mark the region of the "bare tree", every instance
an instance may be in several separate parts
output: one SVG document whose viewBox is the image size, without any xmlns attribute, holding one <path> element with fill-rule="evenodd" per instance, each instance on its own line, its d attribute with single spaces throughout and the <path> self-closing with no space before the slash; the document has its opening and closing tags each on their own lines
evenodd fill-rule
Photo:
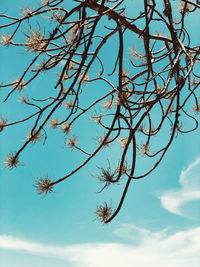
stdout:
<svg viewBox="0 0 200 267">
<path fill-rule="evenodd" d="M 103 185 L 101 191 L 111 185 L 117 183 L 124 177 L 126 184 L 119 201 L 118 207 L 114 210 L 106 203 L 96 208 L 97 217 L 104 223 L 110 222 L 118 213 L 122 206 L 130 184 L 135 179 L 144 178 L 157 168 L 178 133 L 187 133 L 197 130 L 198 124 L 196 116 L 200 111 L 199 99 L 196 93 L 199 86 L 200 73 L 196 66 L 200 58 L 200 46 L 194 43 L 186 21 L 187 16 L 191 16 L 200 10 L 200 1 L 141 0 L 140 12 L 126 12 L 126 0 L 73 0 L 74 8 L 67 10 L 68 1 L 62 0 L 42 0 L 39 6 L 35 9 L 27 6 L 21 9 L 21 14 L 19 18 L 10 16 L 3 11 L 0 15 L 2 23 L 0 40 L 2 45 L 11 48 L 18 47 L 31 55 L 31 60 L 20 77 L 8 83 L 2 83 L 0 87 L 5 94 L 4 103 L 8 103 L 11 97 L 17 97 L 17 93 L 21 94 L 21 102 L 30 107 L 31 113 L 19 120 L 10 122 L 4 113 L 0 122 L 0 132 L 4 131 L 8 127 L 19 127 L 29 120 L 32 126 L 25 141 L 17 152 L 9 154 L 4 162 L 7 168 L 12 169 L 20 164 L 19 159 L 28 145 L 33 144 L 42 138 L 45 142 L 49 131 L 48 127 L 59 129 L 64 133 L 66 147 L 78 151 L 83 154 L 85 158 L 83 162 L 64 176 L 53 180 L 48 176 L 36 179 L 35 186 L 39 194 L 46 194 L 54 191 L 54 186 L 72 176 L 82 168 L 104 148 L 116 144 L 123 148 L 115 167 L 108 159 L 108 166 L 98 167 L 99 174 L 95 176 Z M 77 136 L 68 137 L 73 127 L 81 120 L 85 120 L 86 116 L 102 130 L 102 135 L 97 137 L 91 136 L 88 132 L 88 138 L 96 138 L 96 147 L 92 151 L 92 146 L 85 148 L 84 144 L 80 145 Z M 53 69 L 56 73 L 56 82 L 50 88 L 43 91 L 47 95 L 41 99 L 26 96 L 26 90 L 35 79 L 44 72 L 51 73 Z M 152 165 L 146 172 L 142 170 L 139 175 L 135 175 L 136 159 L 142 155 L 148 157 Z M 86 105 L 82 96 L 87 87 L 105 88 L 87 97 L 91 99 Z M 189 121 L 187 125 L 188 129 L 183 127 L 183 123 Z M 115 42 L 115 49 L 108 48 Z M 159 136 L 166 139 L 159 142 Z M 135 14 L 129 18 L 129 13 Z M 134 10 L 134 0 L 132 4 Z M 158 137 L 155 141 L 154 136 Z"/>
</svg>

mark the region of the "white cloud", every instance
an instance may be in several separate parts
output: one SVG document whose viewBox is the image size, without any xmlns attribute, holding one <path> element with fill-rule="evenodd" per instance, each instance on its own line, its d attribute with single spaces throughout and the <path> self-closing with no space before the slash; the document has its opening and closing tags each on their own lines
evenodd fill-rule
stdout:
<svg viewBox="0 0 200 267">
<path fill-rule="evenodd" d="M 176 190 L 169 190 L 162 193 L 159 197 L 161 201 L 162 207 L 173 213 L 180 215 L 186 216 L 188 215 L 186 211 L 184 211 L 184 205 L 192 201 L 196 200 L 200 200 L 200 157 L 199 157 L 184 170 L 181 172 L 179 180 L 181 187 L 180 189 Z"/>
<path fill-rule="evenodd" d="M 47 256 L 55 257 L 60 259 L 64 259 L 73 263 L 79 267 L 108 267 L 112 266 L 119 267 L 131 267 L 135 266 L 140 267 L 189 267 L 187 266 L 194 267 L 200 266 L 200 245 L 199 241 L 200 237 L 200 227 L 194 228 L 189 230 L 177 232 L 173 234 L 168 234 L 167 231 L 156 232 L 126 224 L 122 226 L 113 233 L 116 235 L 125 237 L 128 232 L 130 238 L 131 234 L 134 240 L 134 235 L 137 235 L 137 244 L 113 243 L 95 243 L 77 244 L 69 246 L 53 246 L 36 243 L 19 239 L 12 236 L 0 235 L 0 248 Z"/>
</svg>

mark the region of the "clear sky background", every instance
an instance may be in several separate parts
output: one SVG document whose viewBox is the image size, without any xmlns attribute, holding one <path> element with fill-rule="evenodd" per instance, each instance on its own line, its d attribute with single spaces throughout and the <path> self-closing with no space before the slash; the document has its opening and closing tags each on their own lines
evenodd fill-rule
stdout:
<svg viewBox="0 0 200 267">
<path fill-rule="evenodd" d="M 103 225 L 97 221 L 94 212 L 96 205 L 103 204 L 105 200 L 116 205 L 124 186 L 124 182 L 111 188 L 100 194 L 94 193 L 101 189 L 101 185 L 89 173 L 97 174 L 97 166 L 107 165 L 107 158 L 116 159 L 121 150 L 120 145 L 105 149 L 85 167 L 68 180 L 55 187 L 56 193 L 47 195 L 44 199 L 38 196 L 33 185 L 34 177 L 49 174 L 55 178 L 64 176 L 66 172 L 76 166 L 82 159 L 79 152 L 63 149 L 63 134 L 49 129 L 46 145 L 42 146 L 42 140 L 31 146 L 25 151 L 21 160 L 23 165 L 9 172 L 1 162 L 0 183 L 0 267 L 45 267 L 98 267 L 102 266 L 129 267 L 133 266 L 142 267 L 187 267 L 196 267 L 200 265 L 200 247 L 199 243 L 200 235 L 200 148 L 199 129 L 194 133 L 178 136 L 169 150 L 164 160 L 154 172 L 146 178 L 133 182 L 130 187 L 123 207 L 118 216 L 109 225 Z M 32 55 L 27 55 L 23 49 L 16 49 L 0 47 L 0 81 L 6 82 L 14 79 L 22 73 L 24 66 L 28 64 Z M 0 159 L 2 163 L 10 151 L 16 151 L 24 141 L 27 133 L 30 128 L 30 124 L 25 124 L 20 127 L 9 127 L 0 135 Z M 15 96 L 10 99 L 8 104 L 1 104 L 0 115 L 5 116 L 11 121 L 26 114 L 29 110 L 17 101 Z M 28 95 L 34 93 L 38 96 L 42 95 L 48 87 L 55 83 L 55 76 L 46 74 L 32 83 L 31 89 L 26 88 Z M 20 14 L 21 2 L 16 0 L 1 0 L 1 12 L 5 11 L 13 16 Z M 95 127 L 88 130 L 87 123 L 83 122 L 73 129 L 73 134 L 77 134 L 80 141 L 85 142 L 89 131 L 99 135 Z M 197 27 L 200 16 L 193 16 L 191 20 L 188 16 L 187 22 L 191 27 L 192 41 L 199 43 L 200 37 Z M 127 1 L 126 6 L 130 13 L 138 11 L 142 6 L 141 1 Z M 85 88 L 86 92 L 85 101 L 94 90 L 89 85 Z M 143 159 L 137 163 L 139 170 L 149 163 Z M 88 150 L 95 145 L 95 140 L 84 144 Z M 70 9 L 73 5 L 72 1 L 64 1 L 65 8 Z M 96 89 L 96 96 L 101 88 L 100 83 Z M 6 94 L 2 89 L 0 93 L 1 98 Z M 35 1 L 29 1 L 32 6 L 36 6 Z M 178 5 L 179 1 L 172 2 Z"/>
</svg>

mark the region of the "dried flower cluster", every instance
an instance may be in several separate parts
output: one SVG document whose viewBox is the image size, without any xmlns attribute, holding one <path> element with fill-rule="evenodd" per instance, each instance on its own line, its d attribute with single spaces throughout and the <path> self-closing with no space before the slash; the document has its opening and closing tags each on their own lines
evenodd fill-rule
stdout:
<svg viewBox="0 0 200 267">
<path fill-rule="evenodd" d="M 69 101 L 64 103 L 64 107 L 67 109 L 69 109 L 69 110 L 73 108 L 74 104 L 74 101 L 73 100 L 69 100 Z"/>
<path fill-rule="evenodd" d="M 121 136 L 118 141 L 121 147 L 125 147 L 128 141 L 126 137 Z"/>
<path fill-rule="evenodd" d="M 115 182 L 118 172 L 119 169 L 118 168 L 114 170 L 111 169 L 110 162 L 109 165 L 107 168 L 100 168 L 99 166 L 100 172 L 101 173 L 96 176 L 93 177 L 98 178 L 99 181 L 103 183 L 104 183 L 104 185 L 102 189 L 99 191 L 101 192 L 106 188 L 107 188 L 113 183 L 111 182 Z"/>
<path fill-rule="evenodd" d="M 41 4 L 44 5 L 49 5 L 51 1 L 52 0 L 41 0 Z"/>
<path fill-rule="evenodd" d="M 50 119 L 50 123 L 49 126 L 53 128 L 57 128 L 58 127 L 60 123 L 58 119 Z"/>
<path fill-rule="evenodd" d="M 49 19 L 53 21 L 61 22 L 64 16 L 63 12 L 61 11 L 63 10 L 59 10 L 57 11 L 51 11 Z"/>
<path fill-rule="evenodd" d="M 98 143 L 101 145 L 103 145 L 101 146 L 105 148 L 110 147 L 111 143 L 110 144 L 110 140 L 108 137 L 107 139 L 105 135 L 103 136 L 99 136 L 97 139 Z"/>
<path fill-rule="evenodd" d="M 114 105 L 113 100 L 107 100 L 104 102 L 103 103 L 104 108 L 106 108 L 108 110 L 112 109 L 112 108 Z"/>
<path fill-rule="evenodd" d="M 70 124 L 67 122 L 63 124 L 62 124 L 61 128 L 64 134 L 65 132 L 66 135 L 70 132 L 71 128 Z"/>
<path fill-rule="evenodd" d="M 53 190 L 52 181 L 48 176 L 48 175 L 44 178 L 36 178 L 35 181 L 34 186 L 36 189 L 38 193 L 38 194 L 42 194 L 46 195 L 47 193 L 51 193 L 55 192 Z"/>
<path fill-rule="evenodd" d="M 149 146 L 149 145 L 147 142 L 146 144 L 142 144 L 140 147 L 140 155 L 146 155 L 151 153 Z"/>
<path fill-rule="evenodd" d="M 199 114 L 200 112 L 200 103 L 197 103 L 192 107 L 194 112 L 197 114 Z"/>
<path fill-rule="evenodd" d="M 36 63 L 35 65 L 39 71 L 44 72 L 46 69 L 46 64 L 45 59 L 44 61 L 42 58 L 41 63 Z M 36 70 L 32 70 L 33 72 Z"/>
<path fill-rule="evenodd" d="M 25 95 L 24 95 L 21 97 L 20 98 L 19 102 L 22 103 L 28 104 L 29 100 L 29 98 Z"/>
<path fill-rule="evenodd" d="M 96 210 L 97 218 L 98 218 L 100 222 L 105 223 L 110 216 L 111 216 L 112 212 L 112 208 L 107 205 L 107 203 L 106 203 L 103 205 L 97 206 Z"/>
<path fill-rule="evenodd" d="M 23 16 L 31 16 L 33 11 L 33 9 L 27 6 L 23 8 L 21 8 L 21 9 Z"/>
<path fill-rule="evenodd" d="M 20 92 L 26 87 L 25 84 L 26 84 L 24 80 L 22 79 L 16 78 L 13 82 L 13 87 L 15 88 Z"/>
<path fill-rule="evenodd" d="M 181 1 L 179 5 L 179 9 L 181 13 L 186 12 L 186 13 L 191 11 L 193 7 L 191 6 L 193 5 L 184 1 Z"/>
<path fill-rule="evenodd" d="M 8 33 L 7 35 L 3 34 L 0 36 L 0 43 L 5 46 L 7 46 L 11 45 L 13 40 L 11 36 L 12 35 Z"/>
<path fill-rule="evenodd" d="M 28 33 L 30 34 L 25 34 L 26 38 L 26 43 L 25 43 L 28 50 L 32 51 L 33 52 L 39 51 L 45 48 L 47 43 L 45 39 L 45 35 L 43 34 L 41 34 L 40 30 L 33 30 Z"/>
<path fill-rule="evenodd" d="M 5 167 L 11 169 L 15 168 L 19 165 L 19 161 L 18 156 L 15 155 L 17 154 L 11 153 L 7 156 L 6 161 L 4 161 Z"/>
<path fill-rule="evenodd" d="M 0 123 L 0 132 L 2 132 L 3 131 L 5 126 L 7 122 L 7 119 L 1 118 Z"/>
<path fill-rule="evenodd" d="M 74 148 L 78 142 L 78 140 L 76 136 L 72 137 L 74 138 L 65 139 L 67 140 L 65 142 L 68 148 Z"/>
<path fill-rule="evenodd" d="M 32 143 L 37 143 L 35 142 L 41 139 L 41 134 L 37 131 L 39 130 L 34 130 L 33 132 L 29 131 L 28 136 L 27 134 L 26 139 L 30 141 Z"/>
<path fill-rule="evenodd" d="M 79 81 L 82 81 L 86 87 L 88 80 L 89 82 L 89 77 L 88 73 L 81 73 L 79 79 Z"/>
</svg>

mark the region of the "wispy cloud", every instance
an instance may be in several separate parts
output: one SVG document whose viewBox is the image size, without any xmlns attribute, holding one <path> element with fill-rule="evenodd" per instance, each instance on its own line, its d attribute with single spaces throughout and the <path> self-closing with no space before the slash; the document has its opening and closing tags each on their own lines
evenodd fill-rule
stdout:
<svg viewBox="0 0 200 267">
<path fill-rule="evenodd" d="M 184 170 L 181 172 L 179 180 L 181 186 L 180 189 L 176 190 L 169 190 L 162 193 L 159 197 L 161 201 L 162 207 L 175 214 L 187 216 L 187 211 L 186 213 L 183 209 L 185 204 L 186 204 L 194 200 L 200 200 L 200 157 L 199 157 Z"/>
<path fill-rule="evenodd" d="M 141 267 L 187 267 L 188 265 L 191 267 L 195 267 L 199 266 L 200 260 L 200 246 L 199 242 L 200 236 L 200 227 L 195 228 L 185 231 L 177 232 L 173 234 L 169 234 L 165 231 L 157 232 L 151 232 L 150 230 L 136 227 L 132 225 L 125 224 L 118 229 L 114 231 L 114 234 L 124 238 L 128 232 L 130 236 L 138 235 L 137 244 L 113 243 L 95 243 L 77 244 L 70 246 L 53 246 L 36 243 L 19 239 L 12 236 L 0 235 L 0 248 L 29 253 L 36 254 L 64 259 L 73 263 L 79 267 L 108 267 L 112 266 L 119 267 L 130 267 L 134 266 Z"/>
</svg>

